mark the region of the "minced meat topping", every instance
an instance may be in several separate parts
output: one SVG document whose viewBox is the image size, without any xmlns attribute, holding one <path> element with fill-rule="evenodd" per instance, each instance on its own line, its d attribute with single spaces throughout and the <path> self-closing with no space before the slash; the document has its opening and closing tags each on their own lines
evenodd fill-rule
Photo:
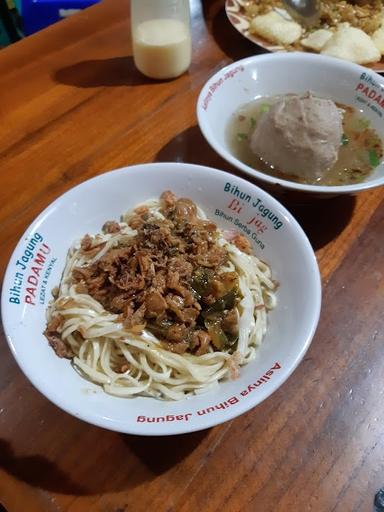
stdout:
<svg viewBox="0 0 384 512">
<path fill-rule="evenodd" d="M 218 229 L 211 221 L 198 218 L 196 205 L 189 199 L 176 197 L 171 191 L 165 191 L 160 198 L 160 211 L 165 219 L 155 215 L 145 206 L 138 207 L 129 218 L 128 223 L 138 234 L 109 251 L 96 262 L 87 266 L 77 267 L 73 270 L 73 279 L 80 293 L 87 293 L 102 304 L 107 311 L 119 314 L 125 328 L 137 333 L 145 329 L 161 340 L 166 349 L 179 353 L 190 352 L 200 356 L 212 348 L 216 350 L 233 349 L 238 338 L 238 321 L 237 304 L 240 298 L 237 273 L 223 269 L 229 257 L 226 249 L 218 244 Z M 81 242 L 81 250 L 86 255 L 96 249 L 87 234 Z M 104 224 L 104 232 L 117 233 L 121 228 L 115 221 Z M 245 244 L 240 234 L 236 243 L 241 248 Z"/>
</svg>

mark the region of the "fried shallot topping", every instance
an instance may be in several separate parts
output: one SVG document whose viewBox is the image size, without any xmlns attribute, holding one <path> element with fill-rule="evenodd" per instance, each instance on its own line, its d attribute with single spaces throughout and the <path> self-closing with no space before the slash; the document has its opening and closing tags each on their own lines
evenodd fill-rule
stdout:
<svg viewBox="0 0 384 512">
<path fill-rule="evenodd" d="M 230 349 L 236 343 L 238 334 L 238 318 L 236 306 L 240 298 L 237 273 L 222 269 L 228 260 L 228 251 L 218 243 L 218 229 L 211 221 L 198 218 L 196 205 L 189 199 L 176 197 L 172 192 L 166 191 L 161 195 L 159 212 L 163 215 L 156 215 L 147 207 L 137 207 L 128 220 L 129 227 L 136 230 L 136 235 L 108 251 L 100 258 L 90 265 L 75 268 L 72 275 L 73 281 L 83 293 L 87 293 L 102 304 L 106 310 L 119 314 L 126 328 L 134 332 L 144 328 L 158 337 L 166 348 L 176 353 L 188 352 L 201 355 L 211 350 Z M 121 229 L 118 223 L 110 221 L 104 224 L 104 233 L 118 233 Z M 85 253 L 92 253 L 92 238 L 86 235 L 81 242 L 81 250 Z"/>
</svg>

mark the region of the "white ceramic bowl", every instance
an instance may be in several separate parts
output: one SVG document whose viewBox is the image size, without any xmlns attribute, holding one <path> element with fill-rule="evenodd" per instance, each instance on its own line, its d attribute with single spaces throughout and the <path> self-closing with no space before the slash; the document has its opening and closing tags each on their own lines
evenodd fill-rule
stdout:
<svg viewBox="0 0 384 512">
<path fill-rule="evenodd" d="M 11 257 L 4 280 L 2 295 L 2 316 L 8 343 L 20 367 L 37 389 L 58 406 L 77 417 L 94 424 L 121 432 L 144 435 L 164 435 L 184 433 L 204 429 L 238 416 L 261 402 L 280 386 L 294 370 L 307 350 L 315 331 L 319 316 L 321 299 L 321 287 L 317 262 L 310 244 L 298 223 L 280 203 L 251 183 L 221 171 L 195 165 L 175 163 L 156 163 L 130 167 L 107 173 L 85 182 L 64 194 L 43 211 L 25 232 Z M 177 402 L 170 402 L 142 397 L 127 399 L 108 395 L 102 389 L 79 376 L 68 361 L 57 357 L 42 334 L 45 328 L 45 313 L 51 289 L 59 283 L 63 269 L 67 251 L 72 242 L 87 233 L 98 233 L 106 220 L 118 219 L 122 213 L 148 198 L 157 197 L 166 189 L 171 189 L 179 196 L 189 197 L 199 204 L 221 228 L 233 228 L 239 221 L 245 224 L 255 216 L 259 221 L 259 232 L 251 227 L 249 236 L 257 255 L 271 265 L 274 277 L 279 283 L 277 307 L 270 313 L 268 332 L 255 360 L 243 367 L 237 380 L 224 382 L 215 390 Z M 234 199 L 238 200 L 241 192 L 243 206 L 239 214 L 228 206 Z M 268 210 L 278 219 L 274 224 L 268 218 Z M 32 266 L 40 269 L 37 278 Z M 219 215 L 223 211 L 228 218 Z M 31 238 L 38 241 L 31 244 Z"/>
<path fill-rule="evenodd" d="M 310 91 L 319 96 L 350 105 L 360 110 L 363 116 L 369 120 L 384 141 L 384 78 L 372 71 L 359 65 L 334 58 L 302 52 L 259 55 L 235 62 L 219 71 L 204 85 L 197 102 L 197 115 L 200 128 L 204 136 L 213 149 L 234 166 L 265 184 L 268 190 L 279 192 L 282 188 L 287 190 L 314 194 L 322 196 L 357 192 L 384 184 L 384 163 L 382 162 L 366 180 L 358 184 L 338 186 L 322 186 L 301 184 L 267 175 L 243 163 L 232 154 L 226 136 L 226 130 L 232 114 L 241 106 L 257 98 L 290 93 L 300 94 Z"/>
</svg>

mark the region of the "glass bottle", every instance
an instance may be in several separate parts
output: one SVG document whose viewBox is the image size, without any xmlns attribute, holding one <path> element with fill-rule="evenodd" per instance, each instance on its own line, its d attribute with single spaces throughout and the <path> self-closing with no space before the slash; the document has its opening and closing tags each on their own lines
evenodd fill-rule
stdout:
<svg viewBox="0 0 384 512">
<path fill-rule="evenodd" d="M 188 0 L 131 0 L 131 31 L 134 61 L 137 68 L 146 76 L 156 79 L 169 79 L 177 77 L 187 70 L 190 64 L 192 51 L 191 44 L 190 13 Z"/>
</svg>

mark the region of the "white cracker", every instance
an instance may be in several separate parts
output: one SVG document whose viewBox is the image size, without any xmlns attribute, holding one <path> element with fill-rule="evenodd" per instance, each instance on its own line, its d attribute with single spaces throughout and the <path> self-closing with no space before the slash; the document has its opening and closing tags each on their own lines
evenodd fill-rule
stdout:
<svg viewBox="0 0 384 512">
<path fill-rule="evenodd" d="M 383 19 L 383 24 L 374 32 L 372 36 L 372 40 L 382 55 L 384 55 L 384 21 Z"/>
<path fill-rule="evenodd" d="M 321 53 L 322 54 L 336 57 L 348 60 L 360 64 L 366 64 L 380 61 L 381 57 L 380 52 L 371 39 L 365 32 L 346 23 L 341 23 L 334 34 L 325 45 Z"/>
<path fill-rule="evenodd" d="M 274 11 L 272 11 L 264 15 L 256 16 L 250 24 L 250 32 L 258 35 L 270 42 L 282 45 L 286 45 L 291 44 L 299 39 L 302 34 L 302 27 L 296 22 L 287 20 L 286 18 Z"/>
<path fill-rule="evenodd" d="M 334 33 L 330 30 L 324 29 L 319 29 L 307 35 L 309 36 L 305 38 L 300 41 L 302 45 L 306 48 L 319 52 L 322 50 L 326 43 L 330 40 Z"/>
</svg>

